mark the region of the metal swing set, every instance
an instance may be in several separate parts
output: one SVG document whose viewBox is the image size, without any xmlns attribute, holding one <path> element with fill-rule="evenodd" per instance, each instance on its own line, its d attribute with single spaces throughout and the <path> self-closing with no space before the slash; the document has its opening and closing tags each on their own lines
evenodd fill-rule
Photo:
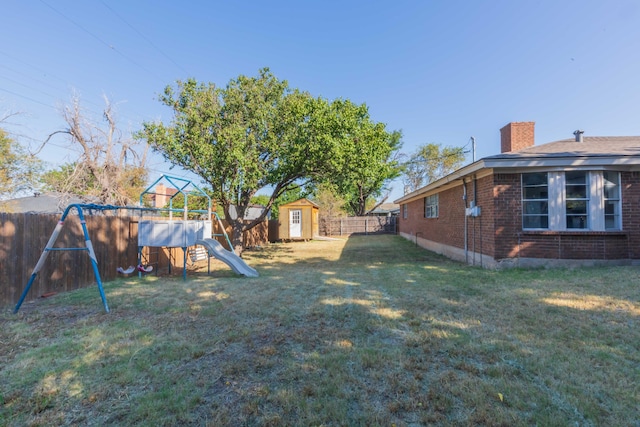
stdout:
<svg viewBox="0 0 640 427">
<path fill-rule="evenodd" d="M 181 227 L 171 227 L 167 230 L 166 222 L 156 221 L 144 221 L 144 230 L 138 230 L 138 275 L 141 276 L 142 256 L 142 250 L 144 246 L 158 246 L 183 247 L 184 259 L 183 279 L 186 279 L 187 247 L 198 243 L 209 244 L 212 236 L 224 236 L 229 247 L 229 251 L 223 250 L 233 255 L 233 247 L 218 215 L 211 211 L 211 197 L 191 181 L 183 178 L 162 175 L 144 191 L 140 194 L 140 206 L 123 206 L 75 203 L 67 206 L 49 239 L 14 309 L 14 313 L 18 312 L 38 274 L 44 265 L 50 252 L 55 251 L 84 251 L 88 253 L 103 305 L 106 312 L 110 311 L 106 298 L 100 274 L 98 268 L 97 258 L 87 229 L 84 211 L 113 211 L 123 209 L 137 211 L 168 212 L 170 221 Z M 75 209 L 84 235 L 84 247 L 53 247 L 70 212 Z M 152 189 L 163 180 L 169 182 L 177 191 L 170 196 L 168 208 L 157 208 L 143 207 L 143 197 L 148 194 L 157 194 Z M 189 195 L 204 196 L 208 202 L 208 210 L 187 210 L 187 199 Z M 217 234 L 211 234 L 211 219 L 213 215 L 216 219 L 223 233 Z M 180 209 L 173 208 L 173 200 L 180 194 L 184 197 L 184 207 Z M 206 215 L 206 220 L 194 221 L 188 221 L 188 213 L 194 213 Z M 182 212 L 184 221 L 173 221 L 173 212 Z M 135 267 L 132 271 L 117 269 L 124 274 L 135 272 Z M 178 230 L 183 233 L 175 238 L 174 229 Z M 166 231 L 170 233 L 168 242 Z M 154 224 L 162 226 L 159 229 Z"/>
</svg>

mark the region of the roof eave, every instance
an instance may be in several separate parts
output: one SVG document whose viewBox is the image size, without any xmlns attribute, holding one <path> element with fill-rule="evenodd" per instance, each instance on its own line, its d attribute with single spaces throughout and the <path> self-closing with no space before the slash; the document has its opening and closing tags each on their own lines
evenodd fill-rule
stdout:
<svg viewBox="0 0 640 427">
<path fill-rule="evenodd" d="M 485 167 L 495 169 L 509 169 L 532 168 L 547 167 L 551 168 L 564 167 L 618 167 L 627 170 L 640 170 L 640 156 L 633 155 L 629 156 L 593 155 L 583 156 L 532 156 L 516 158 L 493 158 L 485 159 Z"/>
<path fill-rule="evenodd" d="M 461 179 L 473 173 L 486 168 L 484 159 L 482 159 L 473 163 L 463 167 L 452 173 L 429 184 L 401 197 L 401 198 L 394 200 L 394 203 L 401 204 L 443 186 Z"/>
<path fill-rule="evenodd" d="M 589 156 L 531 156 L 515 158 L 485 158 L 464 167 L 444 177 L 399 198 L 393 201 L 399 204 L 407 202 L 429 192 L 456 181 L 460 181 L 466 177 L 482 170 L 495 169 L 505 172 L 516 169 L 539 168 L 589 168 L 612 167 L 618 170 L 631 171 L 640 171 L 640 156 L 634 155 L 625 156 L 613 155 L 593 155 Z"/>
</svg>

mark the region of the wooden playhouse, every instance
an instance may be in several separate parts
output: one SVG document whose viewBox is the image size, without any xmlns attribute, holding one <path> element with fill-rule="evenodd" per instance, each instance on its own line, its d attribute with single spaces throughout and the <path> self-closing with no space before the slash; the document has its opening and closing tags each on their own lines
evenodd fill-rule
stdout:
<svg viewBox="0 0 640 427">
<path fill-rule="evenodd" d="M 282 240 L 308 240 L 319 235 L 319 206 L 305 198 L 300 199 L 280 206 L 279 211 L 278 238 Z"/>
</svg>

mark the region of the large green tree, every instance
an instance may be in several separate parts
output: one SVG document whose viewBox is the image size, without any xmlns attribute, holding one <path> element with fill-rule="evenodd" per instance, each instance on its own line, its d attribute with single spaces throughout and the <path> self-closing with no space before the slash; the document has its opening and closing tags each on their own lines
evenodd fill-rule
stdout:
<svg viewBox="0 0 640 427">
<path fill-rule="evenodd" d="M 440 144 L 430 143 L 419 147 L 409 158 L 404 164 L 404 172 L 403 181 L 405 188 L 405 194 L 414 191 L 427 184 L 445 176 L 461 167 L 465 160 L 465 153 L 463 147 L 444 147 Z"/>
<path fill-rule="evenodd" d="M 328 168 L 320 172 L 318 180 L 328 185 L 345 200 L 346 207 L 353 215 L 365 215 L 371 206 L 375 207 L 374 200 L 382 195 L 388 183 L 400 175 L 402 169 L 397 157 L 402 144 L 402 136 L 400 131 L 387 132 L 385 124 L 373 122 L 369 115 L 368 108 L 365 104 L 357 105 L 347 100 L 335 100 L 330 107 L 330 116 L 333 123 L 331 127 L 338 137 L 331 140 L 334 144 L 333 157 L 328 160 Z"/>
<path fill-rule="evenodd" d="M 146 141 L 169 161 L 200 176 L 211 188 L 215 199 L 223 207 L 225 216 L 232 226 L 232 243 L 238 251 L 242 251 L 242 233 L 261 222 L 263 217 L 247 223 L 243 218 L 253 196 L 261 189 L 270 189 L 270 195 L 265 214 L 279 196 L 293 185 L 299 184 L 309 176 L 309 170 L 318 167 L 318 153 L 323 153 L 321 139 L 317 137 L 317 122 L 313 120 L 314 110 L 321 109 L 324 101 L 288 87 L 288 82 L 277 79 L 266 67 L 255 77 L 239 76 L 223 88 L 190 80 L 177 82 L 176 87 L 167 86 L 159 101 L 173 109 L 173 119 L 168 125 L 160 122 L 145 123 L 138 136 Z"/>
<path fill-rule="evenodd" d="M 14 140 L 2 129 L 0 129 L 0 199 L 12 197 L 19 193 L 37 188 L 40 174 L 42 170 L 42 162 L 36 157 L 31 155 L 18 143 Z"/>
<path fill-rule="evenodd" d="M 224 209 L 225 216 L 232 226 L 231 242 L 238 251 L 242 250 L 242 233 L 263 221 L 265 214 L 284 193 L 309 184 L 333 181 L 340 190 L 354 194 L 358 191 L 371 194 L 378 182 L 384 182 L 368 172 L 358 182 L 358 173 L 373 170 L 384 156 L 369 155 L 369 151 L 389 139 L 383 127 L 370 121 L 366 106 L 356 106 L 348 101 L 328 101 L 291 88 L 286 81 L 279 80 L 265 67 L 254 77 L 241 76 L 232 80 L 224 87 L 200 83 L 192 79 L 166 87 L 159 101 L 173 109 L 173 117 L 170 123 L 146 122 L 137 137 L 147 141 L 153 149 L 163 154 L 168 161 L 200 176 L 211 188 L 215 199 Z M 254 195 L 262 189 L 270 192 L 264 215 L 252 221 L 243 221 L 244 215 Z M 336 178 L 337 174 L 344 174 L 343 181 Z"/>
</svg>

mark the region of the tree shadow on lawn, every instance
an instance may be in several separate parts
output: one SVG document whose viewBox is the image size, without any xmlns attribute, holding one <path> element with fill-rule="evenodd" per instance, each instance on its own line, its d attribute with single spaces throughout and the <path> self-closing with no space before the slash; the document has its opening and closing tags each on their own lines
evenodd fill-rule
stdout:
<svg viewBox="0 0 640 427">
<path fill-rule="evenodd" d="M 322 288 L 315 307 L 333 319 L 349 319 L 340 326 L 341 332 L 365 331 L 366 342 L 405 346 L 399 357 L 419 371 L 421 365 L 411 362 L 430 360 L 430 384 L 437 384 L 437 371 L 446 376 L 455 371 L 459 374 L 458 388 L 449 391 L 451 401 L 468 402 L 459 409 L 475 422 L 484 422 L 485 415 L 491 412 L 497 396 L 504 404 L 504 390 L 511 390 L 509 411 L 502 407 L 505 419 L 511 417 L 538 422 L 619 423 L 639 417 L 638 408 L 633 402 L 634 388 L 640 373 L 632 367 L 638 365 L 640 350 L 637 332 L 640 294 L 633 284 L 638 269 L 631 268 L 617 280 L 612 277 L 620 273 L 620 269 L 538 270 L 489 271 L 465 266 L 432 254 L 426 255 L 408 245 L 398 247 L 388 240 L 359 237 L 347 240 L 338 262 L 326 264 L 322 283 L 340 290 Z M 335 334 L 345 345 L 357 347 L 360 343 L 351 336 Z M 477 400 L 481 394 L 485 407 L 478 409 Z M 434 388 L 423 388 L 421 392 L 429 394 Z M 629 286 L 611 286 L 612 281 Z M 417 287 L 419 292 L 409 292 L 410 287 Z M 417 257 L 429 261 L 413 262 Z M 461 393 L 465 388 L 476 392 Z M 356 332 L 355 338 L 364 336 Z"/>
<path fill-rule="evenodd" d="M 440 422 L 444 420 L 463 419 L 473 423 L 496 422 L 501 419 L 510 424 L 538 422 L 617 422 L 637 414 L 631 399 L 615 399 L 619 391 L 633 397 L 632 382 L 624 381 L 625 376 L 638 374 L 630 367 L 636 359 L 634 341 L 625 338 L 610 345 L 584 339 L 598 321 L 585 322 L 594 312 L 585 315 L 550 303 L 550 299 L 562 289 L 545 283 L 557 280 L 556 271 L 494 272 L 465 266 L 413 247 L 370 237 L 359 237 L 347 240 L 337 261 L 320 256 L 295 263 L 295 268 L 273 266 L 268 274 L 277 280 L 279 312 L 270 324 L 285 327 L 278 335 L 305 357 L 293 366 L 305 373 L 292 394 L 307 393 L 310 397 L 327 395 L 352 402 L 348 414 L 374 414 L 387 422 Z M 587 389 L 588 372 L 598 364 L 593 359 L 605 359 L 616 354 L 627 367 L 626 371 L 604 370 L 606 376 L 619 378 L 624 385 L 616 389 L 604 378 Z M 319 388 L 331 371 L 336 378 L 345 376 L 355 394 L 342 392 L 332 383 Z M 341 354 L 352 375 L 345 375 L 343 369 L 326 369 L 326 362 Z M 632 316 L 637 305 L 621 317 L 637 325 L 637 317 Z M 573 273 L 577 283 L 584 283 L 590 272 Z M 264 326 L 262 337 L 268 342 L 272 326 Z M 504 402 L 505 389 L 509 392 L 509 405 Z M 595 310 L 597 318 L 605 314 Z M 331 417 L 314 421 L 327 422 Z M 631 344 L 633 348 L 618 351 Z M 571 335 L 571 330 L 584 333 Z"/>
<path fill-rule="evenodd" d="M 338 246 L 317 242 L 289 244 L 245 255 L 248 263 L 260 271 L 261 277 L 248 279 L 226 274 L 218 276 L 191 275 L 185 283 L 180 277 L 112 282 L 105 286 L 112 312 L 104 315 L 96 289 L 80 290 L 92 294 L 71 294 L 36 303 L 20 317 L 3 317 L 12 351 L 2 354 L 1 381 L 11 385 L 0 402 L 9 425 L 22 421 L 70 423 L 91 420 L 108 423 L 205 424 L 297 425 L 322 424 L 449 424 L 453 423 L 522 425 L 558 423 L 615 424 L 640 416 L 633 402 L 638 360 L 638 322 L 638 291 L 601 286 L 593 272 L 575 271 L 558 288 L 558 270 L 491 272 L 455 263 L 393 236 L 357 236 Z M 585 307 L 575 304 L 583 298 L 590 302 Z"/>
</svg>

